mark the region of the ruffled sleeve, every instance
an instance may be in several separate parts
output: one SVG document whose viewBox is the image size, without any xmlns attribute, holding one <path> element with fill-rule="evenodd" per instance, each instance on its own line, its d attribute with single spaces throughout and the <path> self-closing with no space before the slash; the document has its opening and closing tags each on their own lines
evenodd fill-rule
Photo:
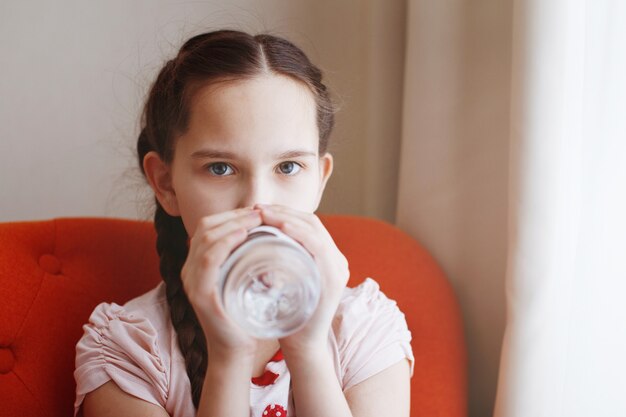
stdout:
<svg viewBox="0 0 626 417">
<path fill-rule="evenodd" d="M 406 358 L 410 361 L 411 376 L 413 372 L 414 358 L 410 344 L 411 334 L 407 326 L 404 314 L 400 311 L 395 301 L 389 299 L 381 292 L 377 283 L 368 277 L 362 284 L 352 289 L 348 289 L 341 301 L 333 324 L 342 376 L 342 385 L 344 391 Z"/>
<path fill-rule="evenodd" d="M 83 326 L 84 332 L 76 347 L 76 368 L 74 374 L 77 386 L 75 406 L 75 415 L 78 411 L 86 394 L 98 388 L 110 380 L 114 381 L 124 392 L 149 402 L 164 407 L 167 399 L 169 376 L 159 352 L 157 333 L 150 321 L 135 312 L 128 312 L 120 305 L 103 303 L 96 308 L 89 319 L 89 323 Z"/>
</svg>

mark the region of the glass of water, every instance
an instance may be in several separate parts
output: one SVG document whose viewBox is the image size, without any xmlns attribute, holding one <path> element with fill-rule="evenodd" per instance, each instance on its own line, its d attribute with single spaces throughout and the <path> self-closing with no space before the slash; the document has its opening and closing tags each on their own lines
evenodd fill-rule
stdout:
<svg viewBox="0 0 626 417">
<path fill-rule="evenodd" d="M 320 278 L 318 269 L 312 256 L 298 243 L 276 228 L 269 226 L 260 226 L 250 231 L 246 241 L 233 251 L 220 270 L 220 278 L 223 305 L 228 315 L 242 328 L 256 338 L 264 339 L 284 337 L 300 329 L 312 315 L 318 305 L 320 294 Z"/>
</svg>

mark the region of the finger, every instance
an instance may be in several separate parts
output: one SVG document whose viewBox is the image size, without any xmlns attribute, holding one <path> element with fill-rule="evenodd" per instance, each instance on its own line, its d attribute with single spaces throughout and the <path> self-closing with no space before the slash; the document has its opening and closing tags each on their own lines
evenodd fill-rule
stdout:
<svg viewBox="0 0 626 417">
<path fill-rule="evenodd" d="M 314 219 L 304 219 L 284 213 L 280 213 L 271 211 L 262 212 L 264 224 L 276 227 L 299 243 L 315 257 L 322 254 L 325 250 L 335 250 L 336 246 L 326 229 L 320 224 L 315 224 Z"/>
<path fill-rule="evenodd" d="M 247 208 L 242 208 L 218 213 L 213 215 L 202 218 L 199 223 L 194 234 L 199 232 L 203 230 L 208 230 L 218 225 L 226 222 L 240 217 L 244 217 L 250 215 L 255 212 L 259 212 L 259 210 L 251 207 L 245 207 Z"/>
<path fill-rule="evenodd" d="M 226 256 L 245 240 L 249 230 L 262 224 L 261 215 L 257 212 L 251 212 L 251 213 L 235 218 L 211 229 L 197 234 L 192 238 L 191 245 L 191 256 L 201 258 L 202 268 L 208 268 L 221 266 Z"/>
<path fill-rule="evenodd" d="M 181 278 L 184 287 L 187 294 L 197 294 L 202 297 L 212 293 L 217 281 L 217 275 L 216 273 L 234 248 L 241 244 L 247 237 L 247 233 L 245 229 L 241 228 L 236 228 L 228 234 L 222 236 L 220 240 L 213 243 L 210 248 L 204 247 L 204 250 L 196 250 L 191 264 L 184 267 L 197 272 L 189 274 L 181 274 Z"/>
<path fill-rule="evenodd" d="M 209 269 L 216 269 L 220 268 L 232 251 L 247 239 L 247 231 L 242 228 L 234 228 L 228 233 L 224 235 L 218 240 L 213 243 L 209 250 L 206 251 L 202 256 L 202 267 Z"/>
<path fill-rule="evenodd" d="M 222 223 L 218 223 L 211 228 L 208 228 L 203 225 L 196 228 L 196 232 L 191 239 L 190 254 L 192 254 L 197 250 L 204 251 L 213 244 L 214 241 L 218 240 L 223 236 L 231 232 L 235 228 L 241 228 L 247 230 L 262 224 L 262 219 L 258 211 L 249 211 L 238 214 L 240 216 L 228 216 L 228 220 Z M 208 225 L 210 221 L 207 217 L 204 221 Z"/>
<path fill-rule="evenodd" d="M 292 228 L 299 228 L 304 233 L 308 233 L 317 235 L 334 244 L 332 237 L 319 218 L 314 214 L 300 212 L 288 209 L 278 208 L 275 206 L 269 206 L 261 209 L 261 214 L 263 218 L 263 223 L 280 229 L 286 233 L 290 234 L 287 229 Z"/>
<path fill-rule="evenodd" d="M 290 224 L 293 226 L 307 230 L 312 234 L 315 230 L 315 226 L 311 220 L 305 216 L 286 211 L 278 211 L 268 207 L 261 210 L 261 213 L 263 224 L 276 227 L 276 228 L 283 229 L 285 224 Z"/>
<path fill-rule="evenodd" d="M 282 214 L 291 215 L 300 218 L 307 221 L 317 217 L 312 213 L 297 210 L 287 206 L 281 205 L 257 204 L 252 208 L 260 210 L 262 212 L 284 213 Z"/>
<path fill-rule="evenodd" d="M 237 217 L 233 217 L 221 223 L 218 223 L 211 228 L 201 228 L 193 238 L 206 246 L 211 246 L 216 242 L 237 229 L 241 229 L 246 231 L 262 224 L 262 219 L 261 214 L 257 211 L 250 211 Z"/>
<path fill-rule="evenodd" d="M 330 234 L 321 221 L 315 214 L 299 211 L 285 206 L 273 205 L 255 205 L 254 208 L 260 209 L 264 224 L 276 227 L 303 246 L 311 255 L 319 261 L 326 263 L 331 262 L 326 266 L 334 268 L 338 268 L 342 271 L 341 275 L 349 276 L 349 274 L 344 274 L 343 269 L 347 270 L 347 261 L 344 255 L 340 252 Z"/>
<path fill-rule="evenodd" d="M 260 212 L 263 217 L 266 224 L 269 222 L 275 223 L 283 221 L 288 221 L 293 222 L 297 219 L 310 225 L 310 227 L 317 227 L 322 224 L 314 214 L 293 209 L 285 206 L 273 205 L 262 205 L 264 206 L 257 205 Z"/>
</svg>

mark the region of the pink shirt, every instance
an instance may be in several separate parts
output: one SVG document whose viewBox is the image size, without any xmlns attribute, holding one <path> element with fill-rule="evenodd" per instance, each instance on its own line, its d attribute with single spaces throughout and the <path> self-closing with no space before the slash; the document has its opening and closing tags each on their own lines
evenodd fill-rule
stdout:
<svg viewBox="0 0 626 417">
<path fill-rule="evenodd" d="M 165 286 L 162 282 L 156 288 L 124 305 L 103 303 L 96 307 L 84 329 L 84 334 L 77 345 L 75 378 L 77 385 L 75 408 L 76 415 L 86 394 L 112 380 L 126 393 L 162 407 L 173 417 L 193 417 L 196 413 L 191 397 L 190 383 L 186 372 L 184 359 L 179 349 L 176 335 L 170 320 L 169 309 L 165 295 Z M 336 375 L 344 391 L 405 358 L 409 360 L 413 371 L 413 355 L 410 345 L 411 335 L 403 315 L 395 303 L 384 295 L 375 281 L 369 278 L 357 287 L 346 289 L 332 324 L 329 346 L 334 362 Z M 279 375 L 271 384 L 264 386 L 251 383 L 250 397 L 250 415 L 254 417 L 291 417 L 295 415 L 289 384 L 290 376 L 284 360 L 277 358 L 266 365 L 266 370 Z"/>
</svg>

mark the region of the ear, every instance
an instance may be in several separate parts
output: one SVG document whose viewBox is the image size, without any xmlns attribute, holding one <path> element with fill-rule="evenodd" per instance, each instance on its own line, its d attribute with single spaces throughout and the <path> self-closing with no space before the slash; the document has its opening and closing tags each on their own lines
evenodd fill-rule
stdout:
<svg viewBox="0 0 626 417">
<path fill-rule="evenodd" d="M 172 182 L 171 166 L 163 161 L 156 152 L 150 151 L 145 156 L 143 160 L 143 168 L 149 184 L 153 190 L 157 199 L 165 211 L 171 216 L 180 216 L 180 213 L 175 192 Z"/>
<path fill-rule="evenodd" d="M 333 171 L 333 158 L 331 154 L 327 152 L 320 157 L 319 164 L 320 186 L 318 191 L 317 204 L 320 202 L 327 183 Z"/>
</svg>

